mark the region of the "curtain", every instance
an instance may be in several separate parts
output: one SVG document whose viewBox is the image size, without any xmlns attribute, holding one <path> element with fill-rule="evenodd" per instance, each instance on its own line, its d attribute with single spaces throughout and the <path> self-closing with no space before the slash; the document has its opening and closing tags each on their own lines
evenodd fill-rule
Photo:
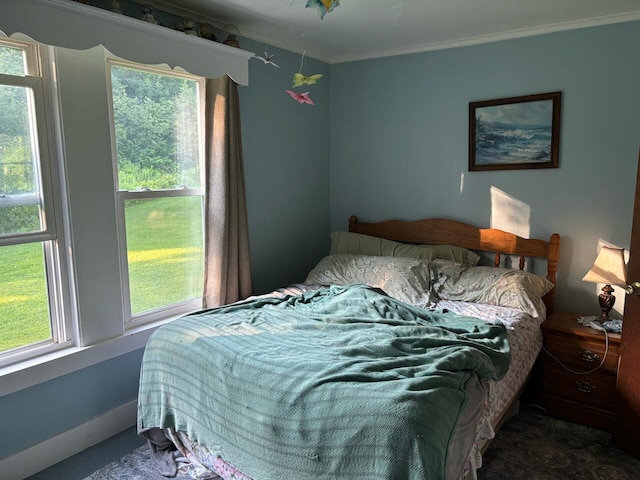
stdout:
<svg viewBox="0 0 640 480">
<path fill-rule="evenodd" d="M 206 80 L 205 105 L 206 164 L 205 197 L 205 257 L 203 307 L 210 308 L 234 302 L 251 295 L 251 275 L 249 250 L 248 227 L 240 126 L 239 104 L 237 84 L 226 74 L 220 78 Z"/>
</svg>

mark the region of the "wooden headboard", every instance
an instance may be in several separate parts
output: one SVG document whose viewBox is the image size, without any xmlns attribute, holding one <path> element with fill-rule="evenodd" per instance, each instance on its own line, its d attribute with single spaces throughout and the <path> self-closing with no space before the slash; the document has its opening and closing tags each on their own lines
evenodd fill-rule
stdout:
<svg viewBox="0 0 640 480">
<path fill-rule="evenodd" d="M 376 223 L 360 222 L 355 215 L 349 218 L 349 231 L 405 243 L 420 244 L 434 244 L 455 245 L 479 252 L 490 252 L 494 254 L 494 266 L 501 266 L 502 256 L 519 256 L 519 269 L 523 270 L 527 258 L 545 258 L 547 263 L 547 277 L 555 286 L 559 255 L 560 235 L 556 233 L 552 234 L 548 241 L 539 239 L 527 239 L 502 230 L 489 228 L 480 228 L 455 220 L 439 218 L 412 221 L 390 220 Z M 549 316 L 553 311 L 555 292 L 555 287 L 543 299 Z"/>
</svg>

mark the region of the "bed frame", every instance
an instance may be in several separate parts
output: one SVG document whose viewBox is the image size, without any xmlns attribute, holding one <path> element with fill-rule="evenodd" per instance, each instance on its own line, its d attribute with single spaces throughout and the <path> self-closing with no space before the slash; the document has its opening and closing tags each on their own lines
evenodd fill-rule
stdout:
<svg viewBox="0 0 640 480">
<path fill-rule="evenodd" d="M 444 244 L 455 245 L 479 252 L 490 252 L 494 254 L 494 266 L 501 266 L 502 257 L 519 256 L 519 269 L 524 270 L 527 258 L 541 258 L 546 259 L 547 267 L 547 279 L 555 285 L 559 254 L 560 234 L 553 233 L 548 241 L 537 239 L 528 239 L 502 230 L 489 228 L 479 228 L 456 220 L 441 218 L 425 219 L 413 221 L 391 220 L 376 223 L 360 222 L 356 216 L 351 216 L 349 220 L 349 231 L 400 242 L 418 244 Z M 547 316 L 553 312 L 555 293 L 555 287 L 543 298 L 547 311 Z"/>
</svg>

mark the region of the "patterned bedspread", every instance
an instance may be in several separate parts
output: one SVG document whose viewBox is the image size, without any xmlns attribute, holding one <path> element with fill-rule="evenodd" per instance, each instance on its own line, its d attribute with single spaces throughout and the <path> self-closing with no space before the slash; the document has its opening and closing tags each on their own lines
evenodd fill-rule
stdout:
<svg viewBox="0 0 640 480">
<path fill-rule="evenodd" d="M 209 452 L 255 480 L 284 479 L 406 479 L 443 478 L 447 446 L 459 415 L 467 400 L 464 385 L 473 374 L 488 380 L 501 378 L 507 370 L 510 356 L 504 325 L 450 313 L 434 313 L 404 304 L 370 287 L 355 285 L 314 290 L 297 296 L 259 298 L 187 316 L 163 326 L 151 336 L 144 355 L 140 387 L 138 429 L 142 434 L 156 428 L 181 432 Z"/>
</svg>

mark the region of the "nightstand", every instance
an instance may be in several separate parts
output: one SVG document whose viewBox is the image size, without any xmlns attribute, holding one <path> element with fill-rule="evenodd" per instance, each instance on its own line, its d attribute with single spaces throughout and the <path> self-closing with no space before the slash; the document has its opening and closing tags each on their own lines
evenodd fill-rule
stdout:
<svg viewBox="0 0 640 480">
<path fill-rule="evenodd" d="M 563 313 L 554 313 L 546 319 L 542 325 L 544 348 L 541 356 L 540 387 L 538 401 L 550 414 L 577 423 L 604 430 L 610 431 L 613 423 L 616 394 L 615 392 L 621 334 L 608 333 L 608 350 L 607 352 L 604 332 L 579 324 L 576 320 L 582 315 Z M 573 372 L 592 372 L 583 374 Z"/>
</svg>

